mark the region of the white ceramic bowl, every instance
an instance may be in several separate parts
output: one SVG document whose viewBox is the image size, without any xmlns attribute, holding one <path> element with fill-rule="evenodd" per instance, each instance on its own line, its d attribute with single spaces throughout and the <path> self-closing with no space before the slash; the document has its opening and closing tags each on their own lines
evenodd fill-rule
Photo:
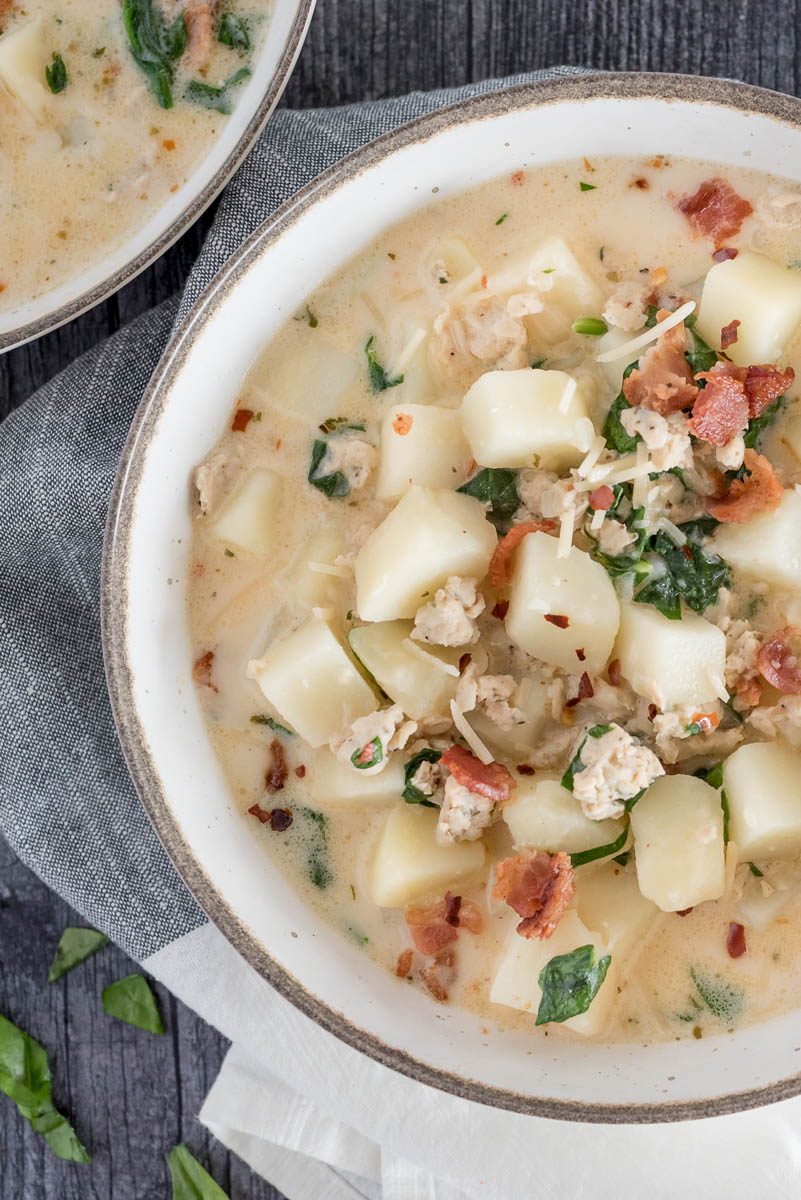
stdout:
<svg viewBox="0 0 801 1200">
<path fill-rule="evenodd" d="M 203 295 L 166 351 L 139 410 L 123 459 L 108 526 L 104 591 L 105 647 L 110 688 L 121 738 L 138 789 L 168 851 L 201 905 L 253 966 L 296 1005 L 337 1035 L 388 1065 L 426 1082 L 485 1103 L 553 1117 L 592 1121 L 659 1121 L 720 1114 L 801 1093 L 798 1015 L 791 1015 L 724 1037 L 651 1045 L 571 1045 L 496 1032 L 487 1018 L 440 1006 L 382 971 L 307 908 L 279 872 L 266 869 L 265 850 L 229 799 L 221 772 L 204 732 L 201 710 L 190 678 L 191 658 L 184 613 L 190 522 L 190 470 L 221 434 L 245 371 L 281 323 L 319 283 L 386 226 L 424 206 L 434 192 L 447 196 L 518 168 L 587 155 L 665 153 L 760 169 L 801 181 L 801 101 L 720 80 L 633 74 L 558 79 L 479 98 L 410 124 L 352 156 L 300 194 L 254 235 Z"/>
<path fill-rule="evenodd" d="M 315 0 L 271 0 L 264 45 L 252 65 L 252 74 L 222 132 L 179 190 L 114 250 L 87 266 L 86 270 L 59 287 L 11 311 L 0 314 L 0 352 L 33 339 L 70 320 L 122 287 L 160 256 L 204 211 L 235 171 L 278 102 L 302 46 L 315 5 Z"/>
</svg>

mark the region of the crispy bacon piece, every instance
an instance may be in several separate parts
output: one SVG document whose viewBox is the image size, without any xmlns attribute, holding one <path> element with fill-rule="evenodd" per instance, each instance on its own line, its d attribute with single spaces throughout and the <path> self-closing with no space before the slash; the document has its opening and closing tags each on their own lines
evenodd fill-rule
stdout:
<svg viewBox="0 0 801 1200">
<path fill-rule="evenodd" d="M 265 773 L 265 786 L 268 792 L 274 792 L 282 790 L 288 776 L 288 769 L 284 749 L 279 739 L 273 739 L 270 745 L 270 762 Z"/>
<path fill-rule="evenodd" d="M 480 795 L 503 806 L 510 798 L 512 789 L 515 785 L 513 778 L 507 768 L 498 762 L 484 764 L 469 751 L 458 745 L 454 745 L 442 755 L 441 762 L 449 771 L 459 784 L 475 794 Z"/>
<path fill-rule="evenodd" d="M 614 501 L 614 493 L 612 489 L 609 485 L 603 485 L 589 494 L 589 504 L 595 510 L 608 510 L 612 505 Z"/>
<path fill-rule="evenodd" d="M 753 206 L 737 193 L 725 179 L 717 177 L 703 182 L 692 196 L 684 196 L 678 203 L 678 208 L 687 218 L 695 233 L 713 240 L 717 247 L 722 247 L 726 241 L 739 233 L 745 219 L 753 213 Z"/>
<path fill-rule="evenodd" d="M 752 365 L 747 368 L 745 380 L 745 389 L 749 404 L 749 416 L 758 417 L 765 407 L 787 391 L 794 381 L 794 371 L 791 366 L 782 371 L 776 365 Z"/>
<path fill-rule="evenodd" d="M 760 513 L 776 510 L 781 500 L 783 489 L 769 460 L 752 449 L 746 449 L 744 457 L 744 465 L 750 474 L 741 479 L 734 479 L 727 493 L 722 496 L 705 498 L 705 506 L 710 515 L 722 522 L 740 524 L 746 523 Z"/>
<path fill-rule="evenodd" d="M 458 666 L 459 673 L 462 674 L 470 664 L 472 660 L 472 655 L 468 653 L 460 655 Z"/>
<path fill-rule="evenodd" d="M 524 776 L 532 776 L 536 773 L 536 769 L 531 764 L 518 764 L 516 768 L 517 773 Z"/>
<path fill-rule="evenodd" d="M 397 960 L 395 973 L 400 978 L 406 978 L 410 973 L 413 960 L 413 952 L 410 948 L 406 948 L 400 954 Z"/>
<path fill-rule="evenodd" d="M 737 958 L 743 955 L 746 951 L 746 945 L 745 928 L 742 924 L 735 922 L 730 922 L 728 929 L 726 946 L 728 954 L 732 958 Z"/>
<path fill-rule="evenodd" d="M 404 436 L 408 434 L 412 427 L 414 419 L 412 415 L 404 413 L 398 413 L 393 420 L 392 425 L 394 432 L 400 436 Z"/>
<path fill-rule="evenodd" d="M 564 851 L 551 856 L 545 852 L 531 849 L 499 862 L 496 868 L 497 881 L 493 889 L 493 898 L 507 903 L 522 919 L 517 928 L 517 933 L 526 938 L 538 937 L 542 940 L 550 937 L 568 906 L 576 889 L 570 857 Z"/>
<path fill-rule="evenodd" d="M 640 366 L 631 373 L 623 383 L 623 392 L 630 405 L 644 407 L 663 416 L 691 407 L 699 391 L 693 379 L 692 371 L 685 357 L 687 347 L 686 328 L 681 324 L 671 328 L 661 335 L 655 344 L 640 360 Z M 658 314 L 658 320 L 663 320 L 671 314 L 663 309 Z"/>
<path fill-rule="evenodd" d="M 235 413 L 231 425 L 232 432 L 244 432 L 254 415 L 254 411 L 244 408 L 238 408 Z"/>
<path fill-rule="evenodd" d="M 507 614 L 509 606 L 509 600 L 498 600 L 491 611 L 493 616 L 500 620 L 504 620 Z"/>
<path fill-rule="evenodd" d="M 721 350 L 725 350 L 731 345 L 738 341 L 738 330 L 741 324 L 740 320 L 733 320 L 721 329 Z"/>
<path fill-rule="evenodd" d="M 247 810 L 249 815 L 253 815 L 263 824 L 269 824 L 273 832 L 283 832 L 293 824 L 293 816 L 291 810 L 280 808 L 275 808 L 271 810 L 266 810 L 256 803 Z"/>
<path fill-rule="evenodd" d="M 749 405 L 743 381 L 734 377 L 726 371 L 717 371 L 714 367 L 712 371 L 698 374 L 696 380 L 705 380 L 705 386 L 698 394 L 694 404 L 690 421 L 690 430 L 693 435 L 716 446 L 723 446 L 746 428 L 749 416 Z"/>
<path fill-rule="evenodd" d="M 420 968 L 418 974 L 423 985 L 432 997 L 439 1003 L 445 1003 L 448 999 L 447 985 L 454 977 L 455 954 L 452 947 L 448 947 L 439 953 L 432 963 Z"/>
<path fill-rule="evenodd" d="M 295 768 L 295 775 L 301 779 L 305 777 L 306 773 L 306 769 L 305 765 L 301 764 Z"/>
<path fill-rule="evenodd" d="M 683 910 L 676 910 L 676 915 L 683 918 L 690 914 L 693 910 L 692 906 L 688 908 Z"/>
<path fill-rule="evenodd" d="M 448 892 L 444 897 L 427 905 L 409 907 L 406 912 L 406 922 L 416 948 L 424 955 L 437 955 L 455 940 L 461 927 L 478 934 L 483 927 L 483 918 L 478 906 Z"/>
<path fill-rule="evenodd" d="M 573 707 L 583 700 L 594 696 L 594 689 L 590 679 L 589 674 L 585 671 L 580 678 L 577 695 L 567 701 L 567 707 Z"/>
<path fill-rule="evenodd" d="M 193 681 L 199 686 L 204 686 L 215 692 L 219 691 L 213 679 L 213 673 L 214 651 L 209 651 L 197 658 L 193 665 L 192 672 Z"/>
<path fill-rule="evenodd" d="M 607 671 L 609 682 L 614 686 L 619 686 L 621 682 L 621 664 L 619 659 L 615 657 L 609 664 L 608 671 Z"/>
<path fill-rule="evenodd" d="M 786 626 L 773 634 L 760 648 L 757 654 L 756 664 L 759 671 L 769 684 L 783 694 L 801 694 L 801 670 L 797 657 L 793 652 L 790 645 L 791 639 L 801 637 L 801 630 L 791 626 Z"/>
<path fill-rule="evenodd" d="M 747 680 L 742 680 L 736 685 L 735 694 L 739 703 L 738 708 L 753 708 L 759 705 L 762 696 L 763 686 L 760 680 L 756 678 L 752 678 Z"/>
<path fill-rule="evenodd" d="M 564 629 L 568 628 L 569 624 L 569 617 L 563 614 L 555 614 L 547 613 L 543 615 L 545 620 L 550 623 L 559 628 Z"/>
<path fill-rule="evenodd" d="M 586 658 L 586 654 L 583 648 L 577 648 L 575 652 L 577 657 L 580 662 L 584 662 Z"/>
<path fill-rule="evenodd" d="M 511 573 L 511 555 L 527 534 L 535 532 L 550 532 L 556 527 L 552 520 L 543 520 L 534 522 L 526 522 L 516 525 L 497 543 L 489 565 L 489 578 L 493 587 L 502 587 L 508 583 Z"/>
</svg>

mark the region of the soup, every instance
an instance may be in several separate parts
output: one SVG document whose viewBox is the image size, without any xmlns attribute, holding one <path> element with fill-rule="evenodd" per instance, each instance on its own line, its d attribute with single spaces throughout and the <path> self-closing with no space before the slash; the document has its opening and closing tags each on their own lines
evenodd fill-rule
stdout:
<svg viewBox="0 0 801 1200">
<path fill-rule="evenodd" d="M 189 611 L 198 692 L 231 793 L 276 868 L 288 872 L 318 911 L 406 986 L 425 989 L 436 1002 L 469 1006 L 495 1025 L 550 1036 L 646 1041 L 709 1036 L 793 1007 L 801 975 L 796 932 L 801 915 L 801 668 L 795 659 L 801 615 L 801 413 L 793 397 L 801 306 L 801 193 L 776 178 L 659 155 L 650 160 L 602 159 L 518 172 L 454 199 L 440 199 L 389 231 L 322 286 L 285 325 L 250 371 L 223 436 L 197 470 Z"/>
<path fill-rule="evenodd" d="M 0 0 L 0 263 L 0 312 L 11 310 L 68 281 L 135 231 L 182 186 L 222 129 L 250 73 L 251 60 L 260 43 L 268 7 L 264 0 L 212 4 L 191 0 L 184 6 L 171 1 L 162 8 L 156 0 L 31 0 L 23 6 Z"/>
</svg>

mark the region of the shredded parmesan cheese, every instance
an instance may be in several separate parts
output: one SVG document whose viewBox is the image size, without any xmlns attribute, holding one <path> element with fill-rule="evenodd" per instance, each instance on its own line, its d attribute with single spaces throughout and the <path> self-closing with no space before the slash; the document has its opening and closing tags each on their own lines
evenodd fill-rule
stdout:
<svg viewBox="0 0 801 1200">
<path fill-rule="evenodd" d="M 658 527 L 664 532 L 677 547 L 683 546 L 687 540 L 685 535 L 680 528 L 666 517 L 661 517 L 657 523 Z"/>
<path fill-rule="evenodd" d="M 457 730 L 464 738 L 474 753 L 485 766 L 494 761 L 494 757 L 487 747 L 474 731 L 466 719 L 464 713 L 457 707 L 456 702 L 452 698 L 450 706 L 453 722 Z"/>
<path fill-rule="evenodd" d="M 577 469 L 578 475 L 582 478 L 587 477 L 606 447 L 606 441 L 601 435 L 597 435 L 591 445 L 584 459 Z"/>
<path fill-rule="evenodd" d="M 558 406 L 560 413 L 565 414 L 569 411 L 578 386 L 576 380 L 571 377 L 566 385 Z"/>
<path fill-rule="evenodd" d="M 444 673 L 458 678 L 459 672 L 457 667 L 441 659 L 437 656 L 427 651 L 409 638 L 405 638 L 402 643 L 404 648 L 428 665 L 440 670 Z"/>
<path fill-rule="evenodd" d="M 557 558 L 564 558 L 568 557 L 572 544 L 573 535 L 575 527 L 575 509 L 570 508 L 562 515 L 557 550 Z"/>
<path fill-rule="evenodd" d="M 307 561 L 306 565 L 308 569 L 314 573 L 329 575 L 341 578 L 348 579 L 352 576 L 352 571 L 348 568 L 342 565 L 320 563 L 315 561 Z"/>
<path fill-rule="evenodd" d="M 594 511 L 590 527 L 592 531 L 596 531 L 600 529 L 606 516 L 606 510 L 600 509 Z"/>
<path fill-rule="evenodd" d="M 397 359 L 387 373 L 391 376 L 396 377 L 400 375 L 406 365 L 410 360 L 426 336 L 426 329 L 420 326 L 412 335 Z"/>
<path fill-rule="evenodd" d="M 659 338 L 661 334 L 682 323 L 695 309 L 696 301 L 688 301 L 665 319 L 635 338 L 618 347 L 607 350 L 598 355 L 596 361 L 600 363 L 610 363 L 628 357 Z"/>
<path fill-rule="evenodd" d="M 592 473 L 594 478 L 580 481 L 575 484 L 575 492 L 581 492 L 589 491 L 602 484 L 611 486 L 615 484 L 630 481 L 647 475 L 654 470 L 650 460 L 638 461 L 636 455 L 625 455 L 610 464 L 603 464 L 603 470 L 599 467 Z"/>
<path fill-rule="evenodd" d="M 650 489 L 649 473 L 639 476 L 634 482 L 632 493 L 632 505 L 636 508 L 643 506 L 647 503 L 648 493 Z M 648 452 L 646 444 L 642 441 L 637 445 L 636 456 L 636 465 L 640 466 L 648 461 Z"/>
<path fill-rule="evenodd" d="M 589 451 L 594 442 L 595 434 L 595 429 L 591 420 L 587 417 L 583 417 L 576 423 L 575 434 L 575 442 L 577 449 L 584 451 Z"/>
</svg>

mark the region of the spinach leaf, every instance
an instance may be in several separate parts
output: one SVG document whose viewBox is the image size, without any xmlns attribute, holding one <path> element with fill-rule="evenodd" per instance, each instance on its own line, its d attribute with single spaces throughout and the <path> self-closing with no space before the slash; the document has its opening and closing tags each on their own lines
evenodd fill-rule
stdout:
<svg viewBox="0 0 801 1200">
<path fill-rule="evenodd" d="M 328 863 L 328 822 L 324 813 L 305 807 L 295 808 L 295 814 L 300 816 L 306 823 L 307 871 L 311 882 L 322 891 L 333 881 L 333 874 Z"/>
<path fill-rule="evenodd" d="M 581 760 L 581 753 L 588 737 L 592 737 L 598 739 L 611 730 L 611 724 L 602 724 L 594 726 L 587 731 L 587 735 L 582 740 L 573 758 L 562 777 L 561 786 L 569 791 L 573 791 L 574 775 L 584 769 L 584 765 Z"/>
<path fill-rule="evenodd" d="M 377 393 L 397 386 L 403 382 L 404 378 L 403 373 L 391 380 L 384 367 L 378 358 L 377 353 L 373 348 L 374 335 L 371 335 L 365 346 L 365 352 L 368 368 L 369 380 L 372 391 Z"/>
<path fill-rule="evenodd" d="M 123 20 L 132 56 L 140 69 L 145 75 L 160 106 L 166 109 L 173 107 L 172 86 L 174 79 L 173 62 L 180 58 L 186 49 L 187 33 L 183 11 L 168 25 L 159 6 L 152 0 L 123 0 Z"/>
<path fill-rule="evenodd" d="M 132 974 L 104 988 L 102 995 L 103 1010 L 109 1015 L 146 1031 L 161 1035 L 165 1032 L 154 994 L 144 977 L 138 974 Z"/>
<path fill-rule="evenodd" d="M 353 766 L 359 770 L 366 770 L 382 762 L 384 757 L 382 744 L 380 737 L 376 736 L 369 742 L 362 747 L 356 749 L 351 756 L 350 760 Z"/>
<path fill-rule="evenodd" d="M 646 315 L 645 328 L 653 328 L 657 325 L 658 306 L 653 304 L 648 304 L 646 309 L 647 317 Z"/>
<path fill-rule="evenodd" d="M 176 1146 L 168 1155 L 167 1159 L 172 1185 L 172 1200 L 228 1200 L 228 1196 L 215 1182 L 191 1154 L 184 1144 Z"/>
<path fill-rule="evenodd" d="M 680 526 L 687 539 L 683 546 L 677 546 L 662 530 L 651 539 L 649 549 L 662 557 L 666 570 L 658 578 L 648 581 L 634 595 L 635 602 L 652 604 L 669 619 L 681 619 L 681 598 L 696 612 L 702 613 L 717 601 L 720 587 L 727 585 L 730 577 L 728 565 L 719 556 L 705 551 L 700 543 L 710 529 L 708 518 Z"/>
<path fill-rule="evenodd" d="M 325 474 L 319 474 L 320 465 L 325 457 L 328 446 L 328 441 L 323 439 L 316 439 L 313 444 L 309 470 L 307 478 L 312 485 L 330 498 L 343 498 L 350 494 L 350 485 L 345 475 L 341 471 L 336 471 Z"/>
<path fill-rule="evenodd" d="M 605 553 L 599 549 L 599 541 L 593 537 L 592 532 L 587 532 L 587 536 L 594 545 L 593 556 L 607 571 L 612 579 L 632 572 L 635 577 L 635 587 L 638 581 L 644 581 L 650 574 L 652 569 L 651 564 L 642 559 L 648 541 L 648 537 L 644 524 L 645 509 L 642 505 L 630 512 L 623 522 L 636 539 L 619 555 L 613 556 Z M 617 495 L 608 513 L 612 514 L 616 512 L 620 499 Z M 622 485 L 614 485 L 618 489 Z"/>
<path fill-rule="evenodd" d="M 91 1158 L 67 1120 L 53 1106 L 51 1092 L 51 1075 L 46 1051 L 42 1045 L 0 1014 L 0 1090 L 16 1104 L 19 1112 L 30 1124 L 34 1130 L 43 1136 L 55 1157 L 78 1163 L 90 1163 Z"/>
<path fill-rule="evenodd" d="M 750 420 L 743 438 L 746 448 L 755 448 L 762 433 L 775 423 L 785 403 L 785 397 L 781 396 L 765 407 L 760 415 Z"/>
<path fill-rule="evenodd" d="M 536 1025 L 563 1021 L 587 1011 L 605 978 L 611 961 L 610 954 L 597 959 L 593 945 L 585 945 L 569 953 L 552 958 L 541 971 L 538 980 L 542 993 L 536 1019 Z"/>
<path fill-rule="evenodd" d="M 232 110 L 232 99 L 230 95 L 231 90 L 250 76 L 252 72 L 247 68 L 243 67 L 230 76 L 220 87 L 215 87 L 197 80 L 191 80 L 185 89 L 184 98 L 189 101 L 202 107 L 216 111 L 224 115 L 229 115 Z"/>
<path fill-rule="evenodd" d="M 719 356 L 716 351 L 707 344 L 695 330 L 695 322 L 690 323 L 690 318 L 684 323 L 689 331 L 690 341 L 694 348 L 685 352 L 685 358 L 694 374 L 710 371 L 717 361 Z"/>
<path fill-rule="evenodd" d="M 270 716 L 259 714 L 255 714 L 250 717 L 251 724 L 264 725 L 268 727 L 275 733 L 291 737 L 294 736 L 294 732 L 274 719 Z"/>
<path fill-rule="evenodd" d="M 221 43 L 237 50 L 246 51 L 251 48 L 251 41 L 247 24 L 243 18 L 235 14 L 227 12 L 221 15 L 218 28 L 218 39 Z"/>
<path fill-rule="evenodd" d="M 570 855 L 572 866 L 575 868 L 619 852 L 623 849 L 629 833 L 628 823 L 619 836 L 614 842 L 594 847 L 585 851 L 575 853 Z"/>
<path fill-rule="evenodd" d="M 632 453 L 640 440 L 639 435 L 629 435 L 620 420 L 620 413 L 632 407 L 621 390 L 610 409 L 602 429 L 602 433 L 609 447 L 621 454 Z"/>
<path fill-rule="evenodd" d="M 736 1020 L 743 1011 L 745 1000 L 743 992 L 718 975 L 711 975 L 700 969 L 694 967 L 689 969 L 691 978 L 702 1000 L 713 1015 L 721 1020 L 729 1022 Z"/>
<path fill-rule="evenodd" d="M 671 620 L 681 620 L 681 603 L 679 591 L 674 580 L 669 571 L 666 572 L 655 579 L 647 581 L 634 595 L 635 602 L 649 604 L 653 606 L 666 617 Z"/>
<path fill-rule="evenodd" d="M 518 471 L 508 468 L 484 468 L 457 490 L 490 505 L 488 517 L 496 527 L 508 525 L 513 514 L 520 506 L 520 500 L 517 488 Z"/>
<path fill-rule="evenodd" d="M 405 766 L 404 775 L 405 786 L 401 797 L 408 803 L 421 805 L 434 808 L 438 807 L 427 795 L 413 784 L 412 779 L 422 762 L 438 763 L 442 756 L 442 751 L 425 748 L 412 757 Z"/>
<path fill-rule="evenodd" d="M 55 982 L 109 943 L 107 936 L 93 929 L 85 928 L 68 927 L 63 932 L 55 952 L 49 971 L 48 982 Z"/>
<path fill-rule="evenodd" d="M 67 86 L 68 78 L 66 67 L 60 54 L 53 53 L 52 58 L 52 66 L 46 64 L 45 69 L 46 82 L 52 94 L 57 94 L 63 92 Z"/>
</svg>

